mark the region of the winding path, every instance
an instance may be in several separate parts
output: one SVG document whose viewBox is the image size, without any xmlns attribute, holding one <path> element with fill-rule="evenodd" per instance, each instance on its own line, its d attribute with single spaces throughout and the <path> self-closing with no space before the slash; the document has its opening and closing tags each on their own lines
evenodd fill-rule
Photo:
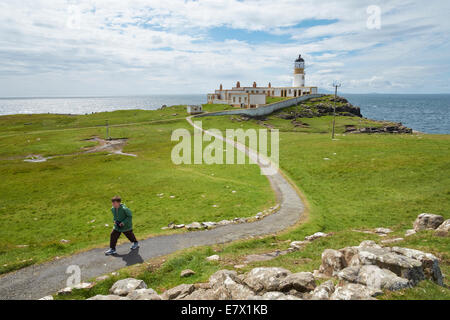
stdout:
<svg viewBox="0 0 450 320">
<path fill-rule="evenodd" d="M 140 241 L 141 249 L 130 252 L 128 243 L 117 247 L 118 255 L 114 256 L 104 256 L 105 248 L 98 248 L 72 255 L 61 259 L 27 267 L 0 277 L 0 299 L 37 299 L 53 293 L 66 286 L 66 281 L 70 274 L 66 274 L 67 268 L 72 265 L 78 265 L 81 270 L 81 280 L 84 281 L 152 258 L 169 254 L 178 250 L 196 246 L 212 245 L 250 237 L 278 232 L 296 223 L 299 219 L 304 210 L 304 206 L 297 192 L 277 169 L 274 175 L 267 175 L 281 208 L 276 212 L 258 221 L 247 223 L 225 225 L 214 229 L 153 237 Z M 219 136 L 223 140 L 232 145 L 239 150 L 245 151 L 249 157 L 258 156 L 255 152 L 238 143 L 233 143 Z M 191 118 L 187 118 L 188 122 L 193 125 Z M 259 163 L 259 167 L 264 167 Z"/>
</svg>

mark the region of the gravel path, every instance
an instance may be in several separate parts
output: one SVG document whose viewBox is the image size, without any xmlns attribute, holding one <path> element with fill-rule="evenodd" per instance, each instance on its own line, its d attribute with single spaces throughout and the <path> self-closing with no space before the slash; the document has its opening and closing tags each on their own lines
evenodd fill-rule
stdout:
<svg viewBox="0 0 450 320">
<path fill-rule="evenodd" d="M 258 221 L 247 223 L 225 225 L 214 229 L 153 237 L 140 241 L 141 248 L 130 252 L 128 243 L 117 247 L 118 255 L 114 256 L 104 256 L 105 248 L 99 248 L 80 253 L 67 257 L 37 265 L 30 266 L 5 275 L 0 278 L 0 299 L 38 299 L 46 295 L 52 294 L 66 286 L 66 281 L 70 274 L 66 274 L 67 268 L 72 265 L 80 266 L 82 282 L 87 280 L 155 257 L 169 254 L 178 250 L 196 246 L 211 245 L 241 239 L 278 232 L 296 223 L 304 210 L 304 206 L 299 196 L 295 190 L 278 170 L 275 174 L 267 176 L 280 204 L 280 210 Z M 245 146 L 234 144 L 235 148 L 244 150 Z M 255 156 L 254 152 L 246 150 L 249 157 Z M 186 119 L 193 125 L 190 118 Z"/>
</svg>

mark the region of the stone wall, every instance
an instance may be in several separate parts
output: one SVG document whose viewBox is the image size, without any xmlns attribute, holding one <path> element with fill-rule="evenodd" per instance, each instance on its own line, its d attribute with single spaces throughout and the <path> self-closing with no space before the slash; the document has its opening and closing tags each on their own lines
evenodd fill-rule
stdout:
<svg viewBox="0 0 450 320">
<path fill-rule="evenodd" d="M 249 109 L 241 109 L 221 111 L 217 112 L 205 113 L 197 116 L 197 117 L 210 116 L 235 115 L 246 115 L 250 117 L 259 117 L 268 115 L 278 110 L 296 105 L 303 101 L 313 98 L 316 98 L 324 96 L 324 94 L 309 94 L 311 95 L 306 95 L 299 97 L 281 101 L 257 108 Z"/>
</svg>

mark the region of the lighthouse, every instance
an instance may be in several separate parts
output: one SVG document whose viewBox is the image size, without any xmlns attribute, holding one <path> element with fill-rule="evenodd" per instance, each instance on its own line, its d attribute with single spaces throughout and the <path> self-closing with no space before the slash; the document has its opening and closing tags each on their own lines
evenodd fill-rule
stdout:
<svg viewBox="0 0 450 320">
<path fill-rule="evenodd" d="M 299 57 L 295 60 L 294 71 L 293 83 L 293 87 L 304 87 L 305 85 L 304 63 L 304 59 L 303 59 L 300 54 Z"/>
</svg>

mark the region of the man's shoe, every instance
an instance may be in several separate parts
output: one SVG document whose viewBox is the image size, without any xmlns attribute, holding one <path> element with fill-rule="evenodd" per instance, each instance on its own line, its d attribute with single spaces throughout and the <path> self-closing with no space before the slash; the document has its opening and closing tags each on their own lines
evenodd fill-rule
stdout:
<svg viewBox="0 0 450 320">
<path fill-rule="evenodd" d="M 132 250 L 138 249 L 139 247 L 139 243 L 138 242 L 134 242 L 130 248 Z"/>
<path fill-rule="evenodd" d="M 105 252 L 105 255 L 112 255 L 116 254 L 116 250 L 111 248 Z"/>
</svg>

